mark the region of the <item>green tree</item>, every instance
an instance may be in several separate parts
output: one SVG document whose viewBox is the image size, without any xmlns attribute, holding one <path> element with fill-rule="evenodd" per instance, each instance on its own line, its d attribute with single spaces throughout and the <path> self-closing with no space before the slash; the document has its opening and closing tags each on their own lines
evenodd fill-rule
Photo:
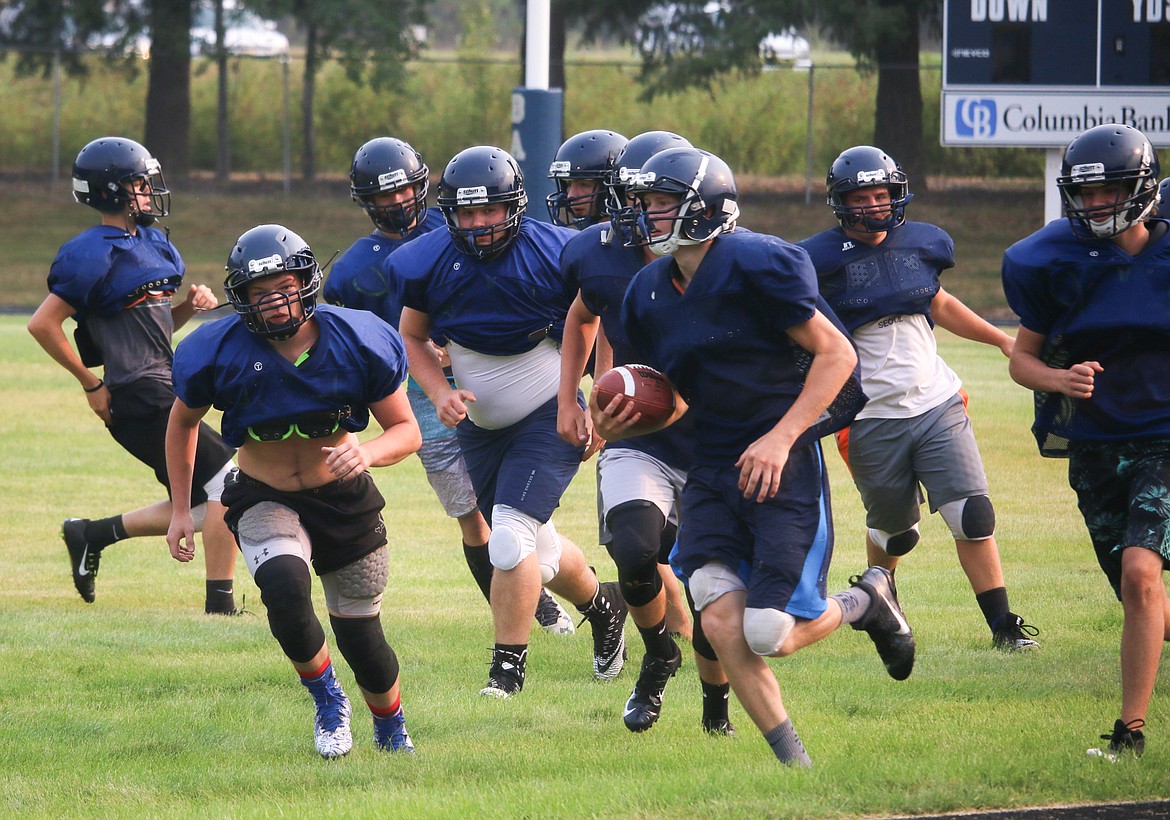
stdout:
<svg viewBox="0 0 1170 820">
<path fill-rule="evenodd" d="M 316 120 L 314 113 L 317 78 L 326 60 L 337 59 L 350 81 L 379 89 L 402 81 L 406 73 L 405 63 L 421 46 L 413 40 L 411 25 L 425 24 L 427 0 L 405 0 L 391 4 L 380 0 L 256 0 L 253 6 L 268 17 L 291 15 L 305 35 L 304 69 L 302 91 L 302 177 L 310 181 L 316 176 Z"/>
<path fill-rule="evenodd" d="M 6 42 L 19 48 L 18 73 L 41 73 L 48 76 L 58 58 L 64 71 L 77 76 L 88 73 L 85 51 L 96 48 L 104 53 L 105 59 L 128 72 L 140 71 L 136 48 L 149 31 L 151 59 L 147 62 L 148 84 L 143 141 L 161 162 L 169 176 L 184 177 L 189 169 L 190 76 L 190 35 L 192 0 L 90 0 L 23 0 L 6 10 Z M 110 123 L 110 131 L 128 135 L 122 123 Z"/>
<path fill-rule="evenodd" d="M 675 3 L 656 3 L 651 0 L 595 0 L 587 5 L 553 0 L 564 5 L 569 19 L 580 21 L 588 35 L 607 33 L 639 45 L 644 57 L 640 76 L 647 100 L 688 87 L 712 88 L 717 78 L 730 72 L 757 73 L 762 69 L 757 46 L 766 33 L 783 31 L 792 26 L 806 30 L 819 30 L 848 49 L 862 71 L 877 71 L 878 81 L 873 142 L 880 145 L 923 181 L 923 109 L 919 73 L 920 26 L 940 27 L 942 0 L 855 0 L 849 3 L 826 3 L 815 0 L 725 0 L 715 3 L 691 0 Z M 658 21 L 658 25 L 638 26 L 638 21 Z"/>
</svg>

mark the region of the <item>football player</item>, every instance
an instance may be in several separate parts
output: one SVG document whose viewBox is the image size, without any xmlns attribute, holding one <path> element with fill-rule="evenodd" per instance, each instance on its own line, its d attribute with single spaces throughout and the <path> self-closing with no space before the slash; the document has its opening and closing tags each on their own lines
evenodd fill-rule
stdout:
<svg viewBox="0 0 1170 820">
<path fill-rule="evenodd" d="M 738 229 L 738 192 L 730 168 L 716 156 L 696 148 L 676 148 L 652 155 L 625 189 L 637 202 L 618 216 L 635 246 L 645 246 L 661 257 L 635 274 L 621 306 L 621 323 L 636 357 L 670 377 L 678 394 L 675 417 L 692 415 L 694 453 L 682 494 L 677 557 L 708 637 L 742 706 L 782 764 L 812 765 L 784 707 L 778 684 L 764 657 L 784 657 L 820 640 L 846 622 L 869 632 L 891 677 L 904 680 L 913 668 L 915 645 L 888 571 L 873 566 L 854 579 L 852 589 L 826 598 L 824 586 L 833 547 L 828 480 L 818 438 L 849 421 L 863 402 L 852 345 L 816 292 L 815 274 L 805 252 L 777 238 Z M 639 416 L 616 398 L 602 409 L 591 396 L 590 409 L 597 432 L 608 441 L 622 440 Z"/>
<path fill-rule="evenodd" d="M 659 719 L 666 684 L 682 663 L 682 653 L 670 634 L 671 596 L 679 598 L 678 583 L 668 561 L 678 530 L 677 502 L 690 465 L 694 432 L 687 416 L 661 432 L 608 444 L 600 450 L 598 466 L 598 501 L 601 538 L 617 566 L 622 593 L 646 648 L 639 677 L 622 715 L 630 731 L 646 731 Z M 608 221 L 584 229 L 567 243 L 561 255 L 562 269 L 579 290 L 565 322 L 558 401 L 558 430 L 568 443 L 596 448 L 603 442 L 592 434 L 591 418 L 577 403 L 577 393 L 594 337 L 603 330 L 612 348 L 612 365 L 637 363 L 620 323 L 621 300 L 634 274 L 657 256 L 645 247 L 628 247 L 616 238 L 615 225 Z M 734 734 L 728 716 L 728 682 L 696 616 L 692 639 L 703 695 L 702 727 L 711 734 Z M 635 174 L 649 157 L 663 150 L 691 145 L 685 138 L 671 132 L 651 131 L 632 138 L 616 159 L 615 173 Z M 683 611 L 681 623 L 690 626 Z"/>
<path fill-rule="evenodd" d="M 323 629 L 313 609 L 312 571 L 319 575 L 337 646 L 349 665 L 373 717 L 375 746 L 390 752 L 414 752 L 401 707 L 398 659 L 384 636 L 379 613 L 389 565 L 383 500 L 368 469 L 395 464 L 417 450 L 422 440 L 406 395 L 406 354 L 397 331 L 368 312 L 316 305 L 322 274 L 309 246 L 301 237 L 281 225 L 267 224 L 250 229 L 238 238 L 228 258 L 225 289 L 235 314 L 201 326 L 181 342 L 175 354 L 175 401 L 167 434 L 167 466 L 176 498 L 167 540 L 175 560 L 190 561 L 193 524 L 185 492 L 190 489 L 197 428 L 212 405 L 221 409 L 223 438 L 239 449 L 239 471 L 228 480 L 223 496 L 228 520 L 267 610 L 270 629 L 311 695 L 316 708 L 314 739 L 317 751 L 328 760 L 351 751 L 350 704 L 336 677 Z M 371 415 L 383 432 L 362 442 L 355 434 L 367 428 Z"/>
<path fill-rule="evenodd" d="M 626 138 L 612 131 L 598 129 L 582 132 L 567 139 L 558 149 L 550 166 L 548 177 L 556 182 L 557 190 L 547 196 L 546 203 L 551 220 L 554 224 L 579 230 L 608 220 L 605 204 L 607 192 L 606 184 L 612 173 L 616 159 L 627 145 Z"/>
<path fill-rule="evenodd" d="M 1170 326 L 1165 319 L 1170 289 L 1170 222 L 1150 217 L 1158 195 L 1159 160 L 1149 138 L 1129 125 L 1106 124 L 1087 129 L 1066 146 L 1058 179 L 1066 219 L 1053 221 L 1005 251 L 1002 272 L 1005 295 L 1021 321 L 1010 360 L 1011 378 L 1035 392 L 1034 433 L 1042 456 L 1069 458 L 1068 475 L 1099 563 L 1123 608 L 1120 715 L 1104 738 L 1109 743 L 1088 753 L 1111 761 L 1143 754 L 1144 728 L 1164 642 L 1170 639 L 1170 607 L 1163 575 L 1170 566 L 1170 510 L 1164 502 L 1170 490 Z"/>
<path fill-rule="evenodd" d="M 827 200 L 840 225 L 798 243 L 807 251 L 817 271 L 820 291 L 852 336 L 859 353 L 863 387 L 869 399 L 849 429 L 839 434 L 841 447 L 866 510 L 866 552 L 870 563 L 894 571 L 900 559 L 918 544 L 923 487 L 932 513 L 939 512 L 953 536 L 958 556 L 992 636 L 992 645 L 1007 651 L 1037 648 L 1036 630 L 1011 611 L 995 534 L 995 511 L 959 378 L 939 355 L 932 327 L 937 324 L 960 337 L 993 346 L 1009 357 L 1014 339 L 976 314 L 940 285 L 940 273 L 954 266 L 953 240 L 942 229 L 927 223 L 905 221 L 905 208 L 912 198 L 905 173 L 884 151 L 871 146 L 853 146 L 840 154 L 827 172 Z"/>
<path fill-rule="evenodd" d="M 106 426 L 115 442 L 154 471 L 157 481 L 169 488 L 165 460 L 165 435 L 168 415 L 174 399 L 171 382 L 172 334 L 198 311 L 213 308 L 219 303 L 212 291 L 202 284 L 183 288 L 184 260 L 166 232 L 154 227 L 155 221 L 169 215 L 170 199 L 160 164 L 141 144 L 121 136 L 95 139 L 80 150 L 72 168 L 74 200 L 99 212 L 101 221 L 61 246 L 48 277 L 49 294 L 29 320 L 28 330 L 46 352 L 80 382 L 91 410 Z M 233 579 L 236 551 L 232 536 L 224 524 L 220 495 L 235 452 L 207 425 L 200 428 L 195 477 L 190 500 L 204 538 L 207 613 L 235 614 Z M 111 544 L 128 538 L 165 535 L 172 513 L 171 500 L 165 499 L 123 514 L 101 519 L 68 518 L 61 526 L 76 589 L 86 602 L 93 602 L 101 555 Z M 66 336 L 64 322 L 75 319 L 75 350 Z M 90 368 L 105 367 L 100 378 Z"/>
<path fill-rule="evenodd" d="M 456 429 L 480 507 L 491 528 L 488 546 L 494 570 L 490 600 L 495 630 L 495 646 L 484 696 L 508 697 L 519 693 L 524 685 L 530 626 L 542 584 L 574 603 L 591 625 L 594 641 L 594 677 L 613 680 L 624 665 L 626 608 L 614 583 L 600 584 L 578 548 L 557 533 L 550 517 L 580 465 L 584 447 L 567 444 L 557 435 L 556 420 L 560 356 L 558 342 L 574 292 L 559 270 L 560 249 L 575 232 L 526 218 L 527 197 L 518 163 L 506 152 L 493 146 L 473 146 L 450 159 L 440 180 L 438 204 L 447 222 L 448 232 L 433 231 L 393 252 L 387 262 L 390 272 L 402 281 L 403 310 L 400 323 L 410 360 L 411 373 L 433 402 L 443 423 Z M 432 342 L 448 351 L 457 388 L 448 381 Z"/>
<path fill-rule="evenodd" d="M 371 311 L 394 327 L 398 326 L 402 306 L 397 286 L 383 263 L 392 251 L 414 238 L 446 226 L 441 213 L 428 208 L 429 170 L 420 153 L 407 143 L 396 138 L 382 137 L 370 140 L 356 151 L 349 174 L 351 198 L 365 209 L 375 227 L 372 233 L 357 240 L 335 263 L 323 289 L 325 299 L 332 304 Z M 428 479 L 447 515 L 457 520 L 461 531 L 463 555 L 474 578 L 486 600 L 490 595 L 492 568 L 487 548 L 490 531 L 478 507 L 455 432 L 439 421 L 436 411 L 417 381 L 408 380 L 407 394 L 424 438 L 418 453 Z M 571 635 L 575 630 L 572 619 L 549 593 L 542 589 L 535 619 L 552 634 Z M 437 350 L 449 375 L 445 351 Z"/>
</svg>

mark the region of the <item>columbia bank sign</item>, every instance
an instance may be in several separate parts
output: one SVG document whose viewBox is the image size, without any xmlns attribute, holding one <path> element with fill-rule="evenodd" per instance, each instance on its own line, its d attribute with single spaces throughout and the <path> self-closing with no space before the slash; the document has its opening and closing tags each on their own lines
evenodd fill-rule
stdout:
<svg viewBox="0 0 1170 820">
<path fill-rule="evenodd" d="M 1157 145 L 1170 145 L 1170 0 L 945 0 L 941 143 L 950 146 L 1011 146 L 1062 147 L 1083 130 L 1103 123 L 1118 122 L 1141 129 Z"/>
</svg>

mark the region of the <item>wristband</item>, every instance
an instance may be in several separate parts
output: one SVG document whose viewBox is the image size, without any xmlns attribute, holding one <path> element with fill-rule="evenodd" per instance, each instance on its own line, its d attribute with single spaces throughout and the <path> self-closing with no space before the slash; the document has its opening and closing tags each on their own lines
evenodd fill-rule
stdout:
<svg viewBox="0 0 1170 820">
<path fill-rule="evenodd" d="M 92 393 L 96 392 L 104 386 L 104 379 L 99 379 L 99 382 L 94 387 L 90 388 L 83 388 L 84 392 L 88 393 Z"/>
</svg>

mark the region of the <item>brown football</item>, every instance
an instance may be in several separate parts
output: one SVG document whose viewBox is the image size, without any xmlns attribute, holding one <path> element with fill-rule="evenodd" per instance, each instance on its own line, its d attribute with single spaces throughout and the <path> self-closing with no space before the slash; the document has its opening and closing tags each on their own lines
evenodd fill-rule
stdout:
<svg viewBox="0 0 1170 820">
<path fill-rule="evenodd" d="M 599 407 L 604 408 L 617 396 L 625 397 L 621 407 L 630 401 L 641 414 L 641 419 L 632 429 L 657 426 L 670 417 L 675 410 L 674 387 L 665 375 L 646 365 L 630 364 L 611 369 L 596 379 L 593 388 Z"/>
</svg>

